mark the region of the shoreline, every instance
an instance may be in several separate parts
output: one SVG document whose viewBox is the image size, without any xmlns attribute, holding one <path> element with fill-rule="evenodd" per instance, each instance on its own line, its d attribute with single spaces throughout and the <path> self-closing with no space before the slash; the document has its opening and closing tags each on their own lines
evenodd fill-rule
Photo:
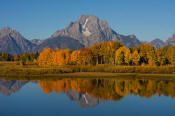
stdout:
<svg viewBox="0 0 175 116">
<path fill-rule="evenodd" d="M 69 73 L 57 74 L 53 74 L 37 75 L 4 75 L 0 74 L 0 78 L 7 80 L 39 80 L 46 79 L 50 80 L 54 79 L 73 78 L 71 79 L 78 78 L 86 79 L 89 78 L 104 78 L 111 79 L 109 78 L 114 79 L 152 79 L 169 80 L 175 80 L 175 74 L 148 74 L 132 73 L 114 73 L 98 72 L 77 72 L 73 73 Z"/>
<path fill-rule="evenodd" d="M 16 77 L 18 77 L 18 79 L 25 78 L 33 78 L 31 79 L 40 78 L 38 79 L 45 78 L 93 78 L 118 78 L 122 77 L 127 78 L 125 77 L 136 78 L 148 78 L 152 77 L 157 78 L 164 78 L 162 79 L 170 78 L 174 78 L 175 76 L 175 65 L 159 66 L 126 66 L 106 65 L 94 65 L 96 66 L 88 65 L 68 65 L 53 67 L 41 67 L 37 65 L 26 65 L 22 66 L 18 65 L 14 62 L 1 62 L 0 73 L 0 77 L 10 78 L 12 79 Z"/>
</svg>

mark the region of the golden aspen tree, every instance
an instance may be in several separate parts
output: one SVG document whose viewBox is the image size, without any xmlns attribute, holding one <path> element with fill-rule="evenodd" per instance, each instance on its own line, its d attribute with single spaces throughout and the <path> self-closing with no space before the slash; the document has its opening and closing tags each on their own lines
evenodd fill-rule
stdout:
<svg viewBox="0 0 175 116">
<path fill-rule="evenodd" d="M 70 63 L 70 57 L 71 53 L 70 55 L 71 51 L 70 49 L 61 50 L 57 48 L 54 53 L 53 57 L 54 61 L 53 59 L 53 64 L 56 66 L 65 65 Z"/>
<path fill-rule="evenodd" d="M 80 63 L 84 65 L 89 64 L 91 63 L 92 59 L 92 55 L 90 50 L 85 48 L 84 48 L 80 50 Z"/>
<path fill-rule="evenodd" d="M 38 64 L 41 66 L 52 66 L 53 64 L 53 58 L 54 54 L 53 56 L 54 52 L 53 50 L 49 48 L 46 48 L 42 51 L 44 52 L 41 52 L 38 58 Z"/>
<path fill-rule="evenodd" d="M 65 64 L 70 64 L 71 60 L 71 50 L 70 49 L 66 49 L 62 51 L 64 51 L 64 60 Z"/>
<path fill-rule="evenodd" d="M 124 64 L 124 51 L 123 53 L 122 48 L 119 48 L 116 52 L 115 61 L 117 65 L 121 65 Z"/>
<path fill-rule="evenodd" d="M 71 63 L 74 64 L 80 64 L 80 51 L 78 50 L 74 51 L 73 51 L 71 55 Z"/>
<path fill-rule="evenodd" d="M 129 48 L 125 48 L 125 56 L 124 54 L 125 58 L 124 61 L 125 59 L 125 64 L 129 65 L 131 61 L 131 53 Z"/>
<path fill-rule="evenodd" d="M 120 65 L 125 64 L 129 64 L 131 60 L 131 56 L 129 48 L 127 48 L 124 46 L 122 47 L 121 47 L 117 50 L 116 51 L 116 56 L 115 60 L 116 64 Z"/>
<path fill-rule="evenodd" d="M 135 50 L 132 54 L 132 58 L 131 58 L 133 63 L 136 65 L 138 65 L 140 60 L 140 56 L 137 50 Z"/>
</svg>

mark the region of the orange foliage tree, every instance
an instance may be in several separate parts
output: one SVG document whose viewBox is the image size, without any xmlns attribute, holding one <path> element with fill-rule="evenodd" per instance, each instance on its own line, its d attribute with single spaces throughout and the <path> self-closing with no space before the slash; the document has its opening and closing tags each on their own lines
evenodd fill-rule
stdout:
<svg viewBox="0 0 175 116">
<path fill-rule="evenodd" d="M 54 51 L 53 50 L 49 48 L 46 48 L 42 51 L 44 52 L 41 52 L 38 58 L 38 64 L 41 66 L 52 66 L 54 62 L 53 63 L 54 59 Z"/>
<path fill-rule="evenodd" d="M 53 50 L 49 48 L 45 48 L 43 51 L 43 52 L 40 53 L 38 60 L 38 64 L 41 66 L 56 66 L 65 65 L 70 63 L 71 50 L 70 49 L 60 50 L 57 48 L 56 49 L 54 52 Z"/>
</svg>

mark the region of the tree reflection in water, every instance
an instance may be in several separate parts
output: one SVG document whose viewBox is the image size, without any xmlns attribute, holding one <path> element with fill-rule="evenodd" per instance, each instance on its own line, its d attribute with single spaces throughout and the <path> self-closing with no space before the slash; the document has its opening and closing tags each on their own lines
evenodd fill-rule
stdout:
<svg viewBox="0 0 175 116">
<path fill-rule="evenodd" d="M 144 97 L 149 98 L 154 95 L 157 94 L 155 95 L 162 96 L 160 95 L 175 97 L 175 80 L 169 80 L 149 79 L 106 79 L 108 78 L 102 79 L 85 79 L 79 78 L 73 79 L 67 78 L 69 79 L 63 79 L 54 81 L 50 81 L 44 80 L 39 81 L 40 88 L 46 93 L 57 92 L 55 93 L 64 92 L 71 98 L 79 102 L 83 100 L 83 103 L 78 103 L 82 106 L 81 104 L 90 103 L 91 105 L 89 106 L 94 106 L 98 104 L 100 101 L 104 101 L 108 100 L 117 101 L 121 99 L 130 94 L 139 95 L 140 97 Z M 90 96 L 92 97 L 90 99 L 89 95 Z M 86 107 L 86 105 L 83 106 Z"/>
<path fill-rule="evenodd" d="M 30 81 L 26 80 L 24 81 L 18 80 L 8 81 L 0 79 L 0 94 L 7 95 L 7 96 L 12 94 L 10 93 L 15 93 L 26 84 L 29 82 L 35 83 L 38 81 L 38 83 L 41 89 L 42 90 L 47 94 L 52 94 L 50 93 L 55 92 L 57 93 L 62 92 L 66 94 L 71 100 L 73 100 L 77 101 L 80 106 L 83 107 L 90 107 L 98 105 L 101 102 L 110 100 L 113 101 L 118 101 L 125 97 L 125 96 L 133 94 L 142 97 L 150 98 L 151 96 L 156 95 L 161 96 L 161 95 L 165 96 L 169 96 L 173 98 L 175 97 L 175 80 L 171 79 L 164 80 L 160 79 L 153 79 L 149 78 L 145 79 L 141 78 L 92 78 L 64 78 L 62 79 L 51 80 L 49 79 L 43 79 L 39 80 L 35 81 Z"/>
</svg>

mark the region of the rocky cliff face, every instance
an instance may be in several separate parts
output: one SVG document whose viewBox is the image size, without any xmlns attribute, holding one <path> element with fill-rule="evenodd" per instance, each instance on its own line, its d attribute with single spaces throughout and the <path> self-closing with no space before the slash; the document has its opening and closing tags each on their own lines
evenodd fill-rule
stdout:
<svg viewBox="0 0 175 116">
<path fill-rule="evenodd" d="M 140 44 L 140 41 L 133 35 L 126 36 L 118 34 L 113 30 L 110 28 L 107 22 L 99 19 L 95 16 L 89 15 L 82 15 L 77 21 L 73 22 L 70 23 L 65 29 L 61 30 L 60 30 L 56 32 L 51 36 L 54 38 L 60 36 L 67 36 L 73 38 L 77 40 L 86 47 L 105 41 L 112 41 L 117 40 L 121 42 L 128 47 L 131 47 L 136 46 Z"/>
<path fill-rule="evenodd" d="M 34 40 L 30 40 L 30 42 L 36 45 L 40 45 L 44 40 L 36 39 L 32 39 Z"/>
<path fill-rule="evenodd" d="M 13 30 L 10 28 L 7 27 L 0 30 L 0 53 L 2 52 L 6 52 L 13 55 L 15 54 L 19 54 L 23 53 L 32 52 L 32 49 L 36 46 L 33 44 L 28 40 L 23 37 L 18 31 L 14 30 Z"/>
</svg>

